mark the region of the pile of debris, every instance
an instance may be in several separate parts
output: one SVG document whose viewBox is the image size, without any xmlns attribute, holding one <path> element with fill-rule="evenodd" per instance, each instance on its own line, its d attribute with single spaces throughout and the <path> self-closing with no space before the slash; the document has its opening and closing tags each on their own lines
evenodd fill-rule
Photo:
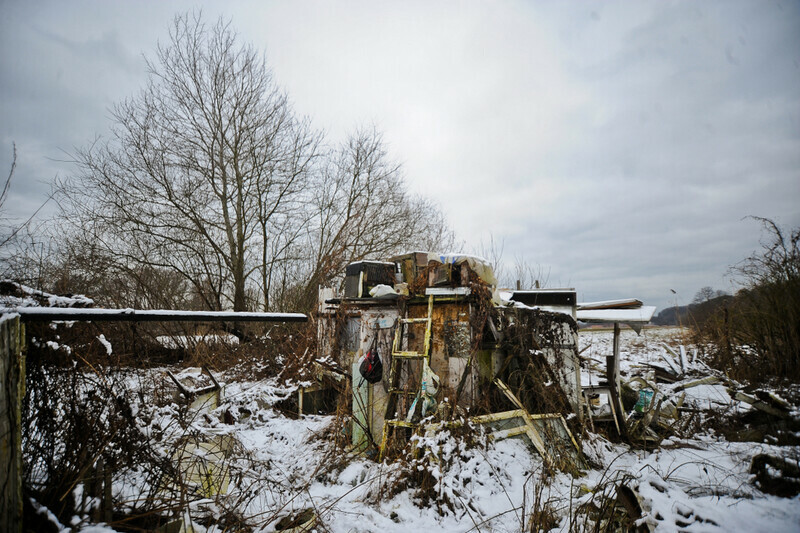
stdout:
<svg viewBox="0 0 800 533">
<path fill-rule="evenodd" d="M 719 423 L 713 425 L 730 441 L 774 442 L 784 444 L 798 444 L 797 432 L 800 428 L 800 413 L 791 403 L 774 392 L 748 387 L 710 368 L 698 360 L 696 348 L 690 356 L 684 344 L 675 349 L 663 342 L 660 363 L 646 363 L 639 369 L 642 373 L 630 377 L 623 385 L 623 400 L 627 399 L 630 416 L 626 421 L 633 444 L 654 445 L 671 436 L 684 437 L 700 425 L 708 425 L 709 420 L 718 419 Z"/>
</svg>

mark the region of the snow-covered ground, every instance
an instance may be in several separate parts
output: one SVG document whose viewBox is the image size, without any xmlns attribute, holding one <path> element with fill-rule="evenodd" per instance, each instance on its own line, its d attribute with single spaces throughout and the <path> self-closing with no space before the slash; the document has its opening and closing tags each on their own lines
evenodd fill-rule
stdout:
<svg viewBox="0 0 800 533">
<path fill-rule="evenodd" d="M 228 436 L 233 444 L 227 453 L 214 455 L 218 450 L 195 448 L 194 455 L 223 466 L 218 476 L 228 481 L 226 493 L 196 499 L 190 505 L 187 520 L 191 520 L 195 531 L 221 531 L 221 526 L 201 526 L 201 516 L 222 516 L 226 509 L 234 508 L 258 531 L 275 532 L 280 519 L 311 508 L 317 517 L 316 531 L 406 533 L 413 531 L 504 532 L 528 531 L 532 522 L 546 524 L 553 532 L 592 530 L 605 505 L 622 484 L 636 493 L 644 515 L 639 523 L 655 531 L 721 532 L 800 531 L 800 498 L 783 498 L 766 494 L 757 487 L 749 470 L 752 457 L 763 452 L 797 462 L 800 447 L 748 442 L 729 442 L 701 422 L 751 408 L 734 400 L 723 384 L 706 384 L 685 389 L 683 403 L 700 413 L 692 434 L 669 437 L 658 447 L 647 451 L 613 443 L 596 434 L 588 433 L 582 437 L 583 452 L 594 466 L 577 478 L 564 473 L 547 474 L 540 457 L 521 440 L 512 439 L 490 443 L 478 436 L 477 445 L 466 446 L 463 440 L 446 431 L 424 440 L 424 452 L 418 459 L 384 464 L 343 451 L 334 442 L 340 429 L 335 416 L 286 417 L 276 404 L 296 391 L 296 385 L 271 378 L 259 381 L 236 378 L 231 374 L 217 378 L 226 384 L 220 406 L 196 412 L 187 420 L 187 413 L 164 397 L 138 410 L 142 430 L 167 454 L 176 440 L 190 434 L 202 441 Z M 640 337 L 628 329 L 623 331 L 621 372 L 626 379 L 637 375 L 653 381 L 645 362 L 665 364 L 663 342 L 676 349 L 681 340 L 681 330 L 646 330 Z M 612 332 L 585 331 L 580 334 L 583 356 L 602 368 L 607 354 L 611 354 Z M 145 491 L 143 474 L 133 472 L 115 477 L 115 501 L 130 502 Z M 712 372 L 688 353 L 694 376 L 670 385 L 658 384 L 660 393 L 668 400 L 684 384 Z M 429 493 L 437 497 L 420 501 L 414 481 L 424 478 L 430 482 Z M 80 522 L 75 522 L 85 532 L 108 532 L 113 528 Z M 178 377 L 200 377 L 198 372 L 187 368 Z M 153 382 L 164 379 L 163 371 L 150 371 Z M 586 381 L 598 379 L 587 372 Z"/>
</svg>

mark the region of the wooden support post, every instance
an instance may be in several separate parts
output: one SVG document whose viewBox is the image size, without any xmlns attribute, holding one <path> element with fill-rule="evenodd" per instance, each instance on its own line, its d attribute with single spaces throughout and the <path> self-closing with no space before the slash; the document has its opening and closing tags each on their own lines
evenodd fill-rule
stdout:
<svg viewBox="0 0 800 533">
<path fill-rule="evenodd" d="M 22 463 L 22 429 L 21 422 L 22 404 L 25 388 L 25 333 L 19 317 L 9 318 L 3 317 L 0 321 L 0 485 L 3 489 L 0 493 L 0 531 L 15 532 L 23 532 Z"/>
<path fill-rule="evenodd" d="M 612 382 L 615 388 L 619 389 L 619 365 L 620 343 L 620 326 L 618 322 L 614 322 L 613 348 L 612 356 L 613 358 L 613 374 L 609 377 L 609 381 Z"/>
<path fill-rule="evenodd" d="M 623 406 L 621 400 L 621 388 L 619 370 L 620 348 L 620 335 L 621 331 L 619 322 L 614 322 L 613 352 L 611 357 L 607 357 L 607 379 L 610 391 L 609 400 L 618 430 L 621 437 L 627 437 L 627 429 Z"/>
<path fill-rule="evenodd" d="M 301 387 L 298 390 L 298 417 L 302 417 L 304 413 L 303 411 L 304 403 L 304 389 L 305 388 Z"/>
</svg>

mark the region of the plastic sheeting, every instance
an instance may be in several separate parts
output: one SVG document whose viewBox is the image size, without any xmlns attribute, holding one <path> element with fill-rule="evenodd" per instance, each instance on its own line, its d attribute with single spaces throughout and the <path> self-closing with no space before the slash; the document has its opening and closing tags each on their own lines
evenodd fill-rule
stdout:
<svg viewBox="0 0 800 533">
<path fill-rule="evenodd" d="M 457 265 L 466 262 L 473 271 L 485 282 L 492 287 L 496 287 L 498 283 L 494 273 L 493 268 L 489 262 L 481 257 L 454 253 L 444 254 L 428 253 L 428 261 L 436 261 L 443 264 Z"/>
</svg>

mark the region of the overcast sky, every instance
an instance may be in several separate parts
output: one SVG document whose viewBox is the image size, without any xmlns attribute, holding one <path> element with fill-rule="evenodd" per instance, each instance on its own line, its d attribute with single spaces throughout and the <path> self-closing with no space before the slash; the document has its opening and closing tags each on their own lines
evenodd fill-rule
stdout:
<svg viewBox="0 0 800 533">
<path fill-rule="evenodd" d="M 244 39 L 264 51 L 278 84 L 288 93 L 298 114 L 308 116 L 334 143 L 359 126 L 374 124 L 384 135 L 392 156 L 402 164 L 410 189 L 437 201 L 471 252 L 493 240 L 502 243 L 506 262 L 520 258 L 549 274 L 549 286 L 574 286 L 583 301 L 634 296 L 660 307 L 688 303 L 702 285 L 731 291 L 726 269 L 758 248 L 760 228 L 748 215 L 771 217 L 787 228 L 800 226 L 800 1 L 589 2 L 266 2 L 44 1 L 0 0 L 0 169 L 9 169 L 13 141 L 18 148 L 18 165 L 9 205 L 15 215 L 32 212 L 44 199 L 54 177 L 71 174 L 65 154 L 108 132 L 110 105 L 136 93 L 146 82 L 143 55 L 151 56 L 158 40 L 164 42 L 174 13 L 200 8 L 210 22 L 224 15 Z"/>
</svg>

